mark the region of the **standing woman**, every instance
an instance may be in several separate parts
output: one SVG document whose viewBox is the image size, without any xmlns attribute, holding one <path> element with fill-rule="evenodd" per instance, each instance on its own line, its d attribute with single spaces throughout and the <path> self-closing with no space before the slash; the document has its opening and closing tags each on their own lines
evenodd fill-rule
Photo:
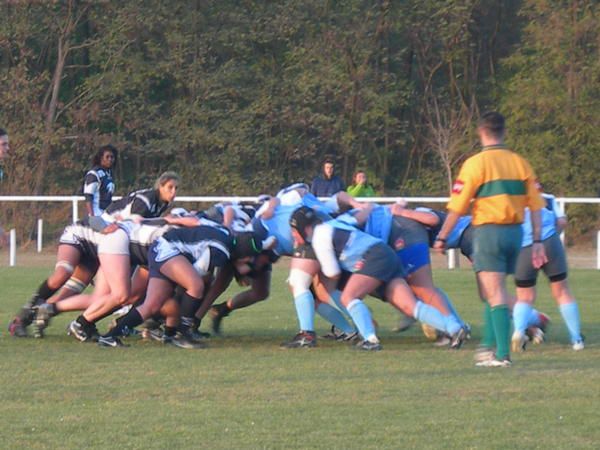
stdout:
<svg viewBox="0 0 600 450">
<path fill-rule="evenodd" d="M 111 145 L 105 145 L 100 148 L 94 156 L 92 160 L 92 167 L 85 175 L 83 187 L 83 193 L 85 197 L 85 203 L 86 211 L 88 216 L 100 216 L 112 201 L 112 196 L 115 189 L 112 173 L 112 169 L 118 156 L 118 152 L 116 148 Z"/>
</svg>

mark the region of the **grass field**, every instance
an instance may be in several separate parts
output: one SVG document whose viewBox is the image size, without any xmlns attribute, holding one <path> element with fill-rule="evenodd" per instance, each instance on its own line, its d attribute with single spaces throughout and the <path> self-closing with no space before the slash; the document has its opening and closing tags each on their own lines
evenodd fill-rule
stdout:
<svg viewBox="0 0 600 450">
<path fill-rule="evenodd" d="M 572 284 L 580 304 L 587 347 L 583 352 L 572 352 L 559 313 L 550 299 L 546 283 L 542 282 L 538 307 L 554 318 L 547 343 L 513 357 L 514 365 L 511 369 L 484 369 L 474 367 L 472 359 L 481 324 L 481 312 L 471 271 L 435 271 L 438 284 L 446 289 L 465 319 L 473 325 L 475 339 L 458 352 L 433 348 L 416 327 L 402 336 L 391 331 L 397 316 L 387 305 L 369 299 L 378 321 L 384 350 L 374 355 L 353 351 L 346 345 L 321 340 L 314 350 L 281 350 L 278 344 L 296 333 L 293 305 L 284 283 L 286 272 L 284 266 L 275 269 L 272 296 L 267 302 L 236 312 L 224 320 L 224 338 L 211 338 L 209 349 L 188 351 L 130 338 L 130 348 L 107 349 L 75 341 L 64 333 L 72 314 L 57 317 L 44 340 L 10 338 L 5 329 L 11 316 L 46 275 L 49 267 L 0 268 L 0 319 L 3 329 L 0 339 L 1 368 L 0 373 L 0 449 L 78 448 L 173 449 L 311 448 L 334 449 L 365 448 L 600 448 L 600 312 L 596 305 L 600 297 L 599 272 L 579 269 L 571 274 Z M 318 332 L 324 333 L 327 325 L 317 319 Z"/>
</svg>

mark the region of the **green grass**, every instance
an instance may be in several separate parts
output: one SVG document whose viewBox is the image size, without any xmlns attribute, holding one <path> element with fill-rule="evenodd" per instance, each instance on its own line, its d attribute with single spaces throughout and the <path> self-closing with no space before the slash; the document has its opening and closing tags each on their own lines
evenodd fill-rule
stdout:
<svg viewBox="0 0 600 450">
<path fill-rule="evenodd" d="M 65 327 L 74 314 L 59 316 L 52 324 L 45 339 L 12 339 L 4 330 L 0 339 L 0 449 L 76 448 L 171 449 L 188 448 L 225 449 L 254 448 L 483 448 L 598 448 L 600 437 L 600 346 L 600 311 L 594 306 L 600 297 L 598 271 L 574 271 L 570 277 L 580 305 L 588 348 L 578 353 L 572 351 L 558 311 L 549 296 L 546 281 L 542 281 L 538 307 L 554 318 L 547 343 L 515 357 L 512 369 L 475 369 L 472 359 L 477 338 L 457 352 L 433 348 L 416 328 L 401 336 L 390 331 L 398 317 L 391 308 L 375 300 L 368 300 L 379 323 L 384 350 L 373 355 L 357 352 L 340 343 L 320 341 L 318 348 L 307 350 L 280 350 L 279 343 L 296 333 L 293 304 L 284 283 L 286 272 L 283 267 L 275 269 L 271 299 L 261 304 L 236 312 L 224 320 L 225 338 L 211 339 L 209 349 L 190 352 L 130 338 L 131 348 L 106 349 L 76 341 L 65 335 Z M 47 268 L 0 268 L 0 321 L 2 328 L 48 272 Z M 454 300 L 458 310 L 473 325 L 475 338 L 479 337 L 481 309 L 476 293 L 473 276 L 468 270 L 451 272 L 438 270 L 435 278 Z M 318 332 L 326 332 L 326 324 L 317 319 Z"/>
</svg>

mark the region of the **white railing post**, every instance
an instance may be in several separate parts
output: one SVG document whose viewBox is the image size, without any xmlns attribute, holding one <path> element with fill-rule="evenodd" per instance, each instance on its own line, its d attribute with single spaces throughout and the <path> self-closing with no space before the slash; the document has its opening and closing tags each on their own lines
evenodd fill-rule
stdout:
<svg viewBox="0 0 600 450">
<path fill-rule="evenodd" d="M 75 196 L 72 200 L 72 218 L 73 223 L 77 222 L 78 220 L 78 200 Z"/>
<path fill-rule="evenodd" d="M 13 268 L 16 264 L 16 230 L 11 228 L 10 233 L 10 240 L 9 261 L 9 266 Z"/>
<path fill-rule="evenodd" d="M 599 271 L 600 269 L 600 231 L 598 231 L 597 236 L 597 256 L 596 267 Z"/>
<path fill-rule="evenodd" d="M 566 215 L 566 204 L 563 198 L 559 198 L 561 199 L 556 199 L 556 202 L 559 209 Z M 560 239 L 566 252 L 565 240 L 566 238 L 565 234 L 565 230 L 563 230 L 560 234 Z"/>
<path fill-rule="evenodd" d="M 449 249 L 447 252 L 448 265 L 448 269 L 453 270 L 460 267 L 459 259 L 459 255 L 456 249 L 452 248 L 454 249 Z"/>
<path fill-rule="evenodd" d="M 39 218 L 37 224 L 37 252 L 40 253 L 42 252 L 43 242 L 43 219 Z"/>
</svg>

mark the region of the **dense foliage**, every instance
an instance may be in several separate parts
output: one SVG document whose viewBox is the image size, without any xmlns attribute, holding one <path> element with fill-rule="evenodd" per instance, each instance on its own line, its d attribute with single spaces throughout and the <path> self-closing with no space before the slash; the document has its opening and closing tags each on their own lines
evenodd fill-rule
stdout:
<svg viewBox="0 0 600 450">
<path fill-rule="evenodd" d="M 363 167 L 381 195 L 443 195 L 464 157 L 478 149 L 473 126 L 481 110 L 499 109 L 509 118 L 509 144 L 529 158 L 547 189 L 561 195 L 594 196 L 599 195 L 600 111 L 599 3 L 594 1 L 493 0 L 285 0 L 277 2 L 228 0 L 30 1 L 4 1 L 0 7 L 0 126 L 10 131 L 13 153 L 7 163 L 2 193 L 76 193 L 92 153 L 101 144 L 112 142 L 122 151 L 115 177 L 119 193 L 147 184 L 164 169 L 178 170 L 185 177 L 181 193 L 246 195 L 272 191 L 289 182 L 314 178 L 325 155 L 331 155 L 338 161 L 338 172 L 348 183 L 354 170 Z"/>
</svg>

